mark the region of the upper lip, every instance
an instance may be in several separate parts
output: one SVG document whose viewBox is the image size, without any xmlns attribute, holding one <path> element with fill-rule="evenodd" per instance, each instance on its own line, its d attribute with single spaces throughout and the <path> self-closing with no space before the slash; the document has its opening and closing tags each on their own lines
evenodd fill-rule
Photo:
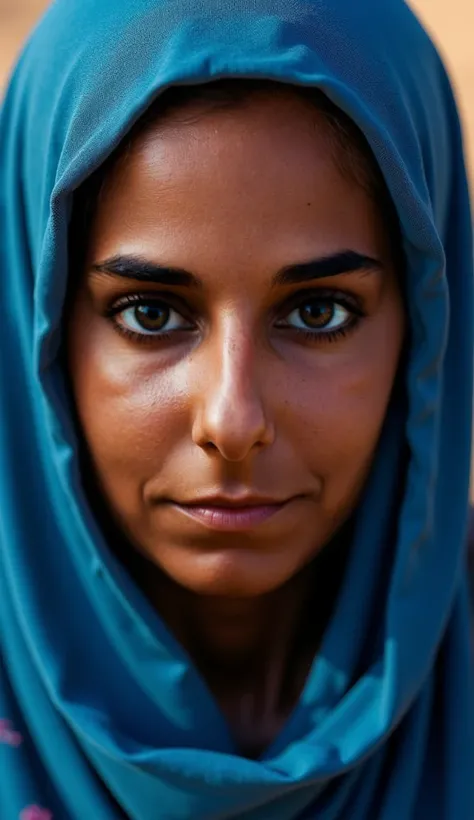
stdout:
<svg viewBox="0 0 474 820">
<path fill-rule="evenodd" d="M 290 498 L 278 499 L 272 498 L 265 496 L 248 495 L 232 496 L 215 495 L 178 502 L 182 506 L 207 507 L 238 508 L 273 506 L 281 505 L 287 502 Z"/>
</svg>

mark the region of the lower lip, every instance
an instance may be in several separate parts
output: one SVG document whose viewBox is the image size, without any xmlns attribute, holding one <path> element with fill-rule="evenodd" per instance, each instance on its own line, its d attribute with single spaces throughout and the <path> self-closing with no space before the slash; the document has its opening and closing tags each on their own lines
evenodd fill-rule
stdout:
<svg viewBox="0 0 474 820">
<path fill-rule="evenodd" d="M 287 505 L 288 501 L 280 504 L 245 507 L 195 506 L 173 505 L 188 516 L 213 530 L 233 532 L 249 530 L 267 521 Z"/>
</svg>

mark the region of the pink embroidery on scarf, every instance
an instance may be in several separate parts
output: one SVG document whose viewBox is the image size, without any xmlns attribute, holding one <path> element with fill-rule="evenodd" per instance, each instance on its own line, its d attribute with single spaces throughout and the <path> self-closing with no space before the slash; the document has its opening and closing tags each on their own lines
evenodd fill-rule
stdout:
<svg viewBox="0 0 474 820">
<path fill-rule="evenodd" d="M 14 747 L 18 747 L 22 743 L 23 739 L 20 733 L 15 731 L 11 721 L 4 719 L 0 719 L 0 743 L 4 743 Z"/>
<path fill-rule="evenodd" d="M 37 805 L 30 805 L 21 812 L 19 816 L 19 820 L 53 820 L 53 815 L 49 810 L 42 808 Z"/>
</svg>

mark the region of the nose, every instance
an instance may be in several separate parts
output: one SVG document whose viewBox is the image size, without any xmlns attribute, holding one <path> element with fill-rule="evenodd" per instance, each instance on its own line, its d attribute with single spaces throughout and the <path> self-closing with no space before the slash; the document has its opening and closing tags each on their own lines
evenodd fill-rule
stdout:
<svg viewBox="0 0 474 820">
<path fill-rule="evenodd" d="M 250 453 L 273 443 L 275 433 L 273 424 L 268 416 L 268 408 L 264 404 L 261 381 L 258 376 L 257 353 L 254 342 L 237 329 L 223 334 L 223 338 L 209 345 L 203 371 L 207 374 L 199 386 L 197 408 L 192 431 L 193 442 L 201 448 L 218 451 L 223 458 L 230 462 L 244 461 Z"/>
</svg>

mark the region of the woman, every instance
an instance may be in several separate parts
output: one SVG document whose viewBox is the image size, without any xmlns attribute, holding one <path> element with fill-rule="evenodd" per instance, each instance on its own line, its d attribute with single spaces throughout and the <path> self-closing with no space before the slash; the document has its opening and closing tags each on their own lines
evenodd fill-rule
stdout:
<svg viewBox="0 0 474 820">
<path fill-rule="evenodd" d="M 466 558 L 472 383 L 472 249 L 471 222 L 458 118 L 446 74 L 430 41 L 402 0 L 314 2 L 193 3 L 59 0 L 30 39 L 11 81 L 1 118 L 1 247 L 4 309 L 1 329 L 0 451 L 2 819 L 311 818 L 365 820 L 425 817 L 455 820 L 472 817 L 472 703 Z"/>
</svg>

